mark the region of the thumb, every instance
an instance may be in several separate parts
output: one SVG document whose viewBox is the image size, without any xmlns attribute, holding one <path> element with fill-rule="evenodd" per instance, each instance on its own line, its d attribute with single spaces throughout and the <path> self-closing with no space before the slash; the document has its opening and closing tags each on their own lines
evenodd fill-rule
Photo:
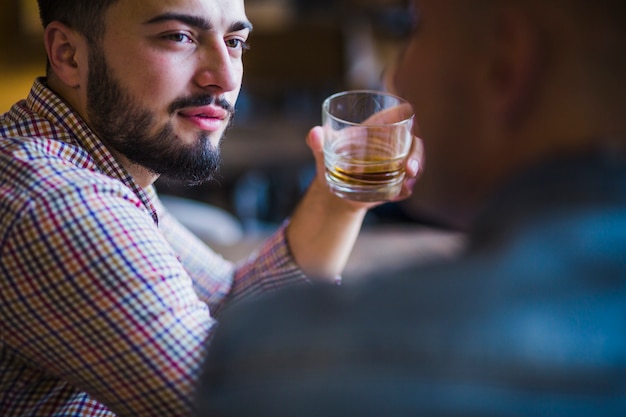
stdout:
<svg viewBox="0 0 626 417">
<path fill-rule="evenodd" d="M 313 154 L 315 160 L 317 172 L 318 175 L 324 175 L 325 169 L 324 163 L 323 146 L 324 141 L 323 132 L 323 128 L 320 126 L 316 126 L 310 130 L 307 136 L 306 141 Z"/>
</svg>

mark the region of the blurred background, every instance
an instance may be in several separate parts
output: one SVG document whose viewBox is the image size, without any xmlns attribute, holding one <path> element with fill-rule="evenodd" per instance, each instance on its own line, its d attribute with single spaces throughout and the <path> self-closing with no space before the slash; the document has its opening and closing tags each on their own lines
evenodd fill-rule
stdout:
<svg viewBox="0 0 626 417">
<path fill-rule="evenodd" d="M 247 242 L 254 246 L 256 237 L 264 237 L 291 213 L 314 174 L 313 159 L 304 141 L 308 130 L 321 122 L 321 103 L 329 94 L 346 89 L 383 89 L 383 73 L 402 50 L 410 29 L 409 0 L 246 0 L 247 15 L 256 27 L 250 38 L 251 49 L 244 55 L 244 80 L 233 128 L 228 132 L 223 144 L 223 165 L 219 176 L 208 184 L 190 187 L 159 181 L 157 187 L 173 211 L 197 233 L 214 246 L 222 246 L 228 257 L 236 258 L 248 250 Z M 45 63 L 36 0 L 2 0 L 0 7 L 0 112 L 6 112 L 12 104 L 27 95 L 34 78 L 44 73 Z M 414 252 L 413 239 L 427 244 L 421 253 L 426 257 L 434 253 L 448 253 L 452 247 L 449 240 L 451 235 L 410 209 L 409 203 L 386 204 L 369 213 L 364 226 L 371 233 L 392 234 L 400 239 L 393 251 Z M 359 256 L 370 260 L 368 249 L 362 248 Z M 373 241 L 372 252 L 380 251 L 377 241 Z M 359 261 L 353 263 L 355 270 L 364 264 Z"/>
</svg>

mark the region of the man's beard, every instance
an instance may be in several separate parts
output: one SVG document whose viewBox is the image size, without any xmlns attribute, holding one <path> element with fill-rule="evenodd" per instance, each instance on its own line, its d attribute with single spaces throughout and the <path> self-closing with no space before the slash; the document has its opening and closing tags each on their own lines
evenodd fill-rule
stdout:
<svg viewBox="0 0 626 417">
<path fill-rule="evenodd" d="M 123 155 L 131 161 L 167 179 L 195 186 L 209 180 L 218 172 L 221 162 L 220 149 L 212 145 L 207 132 L 200 132 L 194 144 L 186 145 L 175 135 L 171 122 L 166 123 L 158 132 L 150 133 L 156 123 L 152 112 L 140 106 L 138 102 L 123 91 L 118 81 L 114 79 L 103 53 L 98 46 L 92 46 L 89 62 L 87 109 L 91 127 L 106 146 Z M 171 116 L 178 110 L 187 107 L 203 106 L 215 103 L 229 112 L 229 123 L 232 123 L 234 112 L 233 106 L 223 98 L 217 98 L 211 95 L 197 95 L 192 97 L 178 99 L 169 106 L 168 111 Z"/>
</svg>

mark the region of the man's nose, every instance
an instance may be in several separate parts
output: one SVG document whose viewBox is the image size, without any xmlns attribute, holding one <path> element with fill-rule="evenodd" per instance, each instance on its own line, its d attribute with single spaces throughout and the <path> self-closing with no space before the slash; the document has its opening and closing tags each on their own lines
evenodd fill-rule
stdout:
<svg viewBox="0 0 626 417">
<path fill-rule="evenodd" d="M 200 87 L 212 89 L 221 92 L 233 91 L 240 87 L 242 75 L 242 67 L 241 58 L 231 55 L 230 50 L 224 42 L 215 42 L 205 48 L 199 58 L 199 68 L 196 77 L 196 82 Z"/>
</svg>

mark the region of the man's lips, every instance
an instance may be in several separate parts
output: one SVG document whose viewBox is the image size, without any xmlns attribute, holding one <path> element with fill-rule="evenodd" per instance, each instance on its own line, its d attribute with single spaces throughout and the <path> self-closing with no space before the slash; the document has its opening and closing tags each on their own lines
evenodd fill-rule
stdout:
<svg viewBox="0 0 626 417">
<path fill-rule="evenodd" d="M 206 106 L 202 107 L 189 108 L 182 110 L 177 114 L 195 125 L 202 130 L 209 131 L 216 131 L 222 128 L 225 122 L 229 117 L 230 113 L 221 107 L 215 106 Z"/>
</svg>

